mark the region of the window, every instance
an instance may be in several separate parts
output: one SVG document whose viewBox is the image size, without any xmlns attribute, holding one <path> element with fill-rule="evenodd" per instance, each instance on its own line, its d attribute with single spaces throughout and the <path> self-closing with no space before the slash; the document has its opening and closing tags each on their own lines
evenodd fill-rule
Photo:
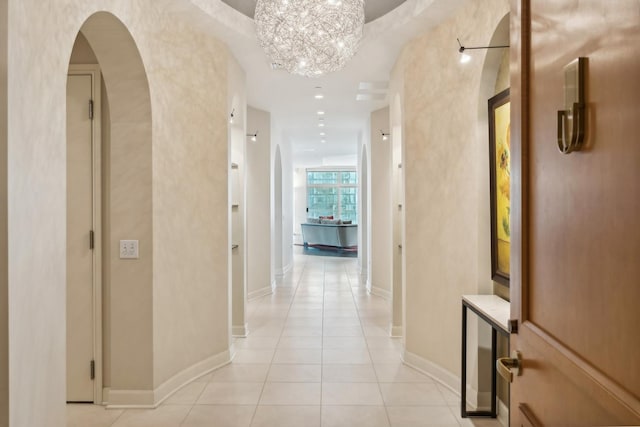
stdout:
<svg viewBox="0 0 640 427">
<path fill-rule="evenodd" d="M 351 220 L 354 224 L 357 223 L 357 172 L 352 169 L 337 170 L 315 169 L 307 169 L 307 199 L 308 217 L 313 218 L 317 218 L 321 216 L 332 216 L 336 219 Z"/>
</svg>

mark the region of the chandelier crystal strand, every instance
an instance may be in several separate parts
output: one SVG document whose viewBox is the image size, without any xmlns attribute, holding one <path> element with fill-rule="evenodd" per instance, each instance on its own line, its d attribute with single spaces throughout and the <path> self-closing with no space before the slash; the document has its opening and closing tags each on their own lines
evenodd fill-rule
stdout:
<svg viewBox="0 0 640 427">
<path fill-rule="evenodd" d="M 356 52 L 362 35 L 364 23 L 364 0 L 258 0 L 255 11 L 255 19 L 259 42 L 276 67 L 284 68 L 291 73 L 311 77 L 318 77 L 343 68 Z"/>
</svg>

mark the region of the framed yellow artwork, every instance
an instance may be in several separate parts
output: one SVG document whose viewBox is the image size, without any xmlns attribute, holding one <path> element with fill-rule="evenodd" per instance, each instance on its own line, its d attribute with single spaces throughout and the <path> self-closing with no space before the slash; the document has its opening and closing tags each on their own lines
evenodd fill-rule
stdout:
<svg viewBox="0 0 640 427">
<path fill-rule="evenodd" d="M 490 179 L 491 221 L 491 248 L 492 280 L 508 286 L 510 274 L 510 215 L 511 209 L 510 194 L 510 109 L 509 88 L 488 100 L 489 116 Z"/>
</svg>

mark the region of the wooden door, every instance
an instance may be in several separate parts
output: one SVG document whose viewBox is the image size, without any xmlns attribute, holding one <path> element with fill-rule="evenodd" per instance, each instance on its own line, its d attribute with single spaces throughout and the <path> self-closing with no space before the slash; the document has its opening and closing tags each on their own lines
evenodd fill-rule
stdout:
<svg viewBox="0 0 640 427">
<path fill-rule="evenodd" d="M 94 256 L 91 244 L 91 232 L 94 227 L 93 192 L 93 125 L 89 114 L 94 84 L 92 74 L 69 74 L 67 81 L 67 366 L 67 402 L 94 402 L 94 388 L 92 363 L 94 359 Z"/>
<path fill-rule="evenodd" d="M 592 425 L 640 425 L 640 0 L 512 0 L 511 32 L 513 184 L 512 317 L 518 319 L 519 331 L 511 337 L 511 349 L 522 352 L 522 375 L 515 378 L 511 388 L 511 425 L 587 426 Z M 583 151 L 563 155 L 557 148 L 557 111 L 563 108 L 564 67 L 577 57 L 587 57 L 587 140 Z"/>
</svg>

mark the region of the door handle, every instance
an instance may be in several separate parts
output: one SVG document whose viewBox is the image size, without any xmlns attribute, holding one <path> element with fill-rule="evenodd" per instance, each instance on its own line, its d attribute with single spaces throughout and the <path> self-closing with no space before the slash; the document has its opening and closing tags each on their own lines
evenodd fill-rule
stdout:
<svg viewBox="0 0 640 427">
<path fill-rule="evenodd" d="M 522 373 L 522 360 L 521 353 L 515 349 L 511 354 L 511 357 L 506 357 L 500 358 L 496 360 L 496 365 L 497 371 L 500 375 L 502 377 L 510 383 L 513 382 L 513 375 L 520 376 Z"/>
</svg>

